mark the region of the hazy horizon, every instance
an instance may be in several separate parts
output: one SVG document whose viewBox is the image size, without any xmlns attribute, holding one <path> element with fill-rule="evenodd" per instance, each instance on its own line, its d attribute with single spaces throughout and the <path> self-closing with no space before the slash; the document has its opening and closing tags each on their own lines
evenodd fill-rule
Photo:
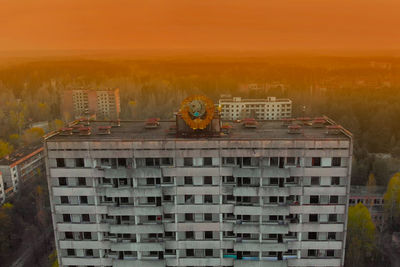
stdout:
<svg viewBox="0 0 400 267">
<path fill-rule="evenodd" d="M 114 1 L 101 0 L 73 1 L 31 0 L 3 1 L 0 11 L 0 51 L 21 51 L 123 50 L 225 51 L 308 51 L 312 50 L 325 51 L 365 51 L 396 50 L 400 49 L 400 17 L 397 12 L 400 8 L 400 0 L 325 0 L 306 0 L 262 1 L 258 0 L 238 1 L 220 0 L 216 1 L 176 0 L 166 2 L 161 0 L 137 1 L 118 0 Z"/>
</svg>

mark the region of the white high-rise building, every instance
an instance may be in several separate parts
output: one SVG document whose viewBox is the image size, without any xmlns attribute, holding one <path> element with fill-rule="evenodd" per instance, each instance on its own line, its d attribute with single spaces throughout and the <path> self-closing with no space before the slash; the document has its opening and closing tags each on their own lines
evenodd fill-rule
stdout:
<svg viewBox="0 0 400 267">
<path fill-rule="evenodd" d="M 51 205 L 59 263 L 61 267 L 84 266 L 147 267 L 172 266 L 268 266 L 272 267 L 301 266 L 344 266 L 344 258 L 352 145 L 352 137 L 350 133 L 327 118 L 307 121 L 295 120 L 236 123 L 222 134 L 219 127 L 219 115 L 216 114 L 208 129 L 189 131 L 180 118 L 176 121 L 120 122 L 120 126 L 112 127 L 103 122 L 91 122 L 90 126 L 83 125 L 79 133 L 67 128 L 48 136 L 45 143 Z M 204 112 L 201 101 L 195 100 L 189 104 L 199 118 Z"/>
<path fill-rule="evenodd" d="M 285 118 L 290 118 L 292 113 L 292 101 L 289 99 L 278 99 L 274 97 L 269 97 L 265 99 L 243 99 L 240 97 L 235 97 L 228 99 L 220 99 L 219 104 L 221 107 L 221 118 L 225 120 L 235 120 L 247 118 L 251 117 L 260 120 L 277 120 Z"/>
</svg>

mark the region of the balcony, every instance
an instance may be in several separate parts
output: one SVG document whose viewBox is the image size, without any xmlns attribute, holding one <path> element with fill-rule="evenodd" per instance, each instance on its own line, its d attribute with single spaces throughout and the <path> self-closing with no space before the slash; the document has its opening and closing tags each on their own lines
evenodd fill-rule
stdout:
<svg viewBox="0 0 400 267">
<path fill-rule="evenodd" d="M 68 248 L 77 249 L 109 249 L 111 244 L 107 241 L 102 241 L 82 240 L 61 240 L 59 241 L 60 245 L 60 248 L 65 249 L 70 249 Z"/>
<path fill-rule="evenodd" d="M 235 207 L 231 204 L 197 204 L 189 205 L 185 204 L 177 205 L 172 204 L 168 204 L 163 206 L 164 213 L 178 213 L 176 214 L 185 213 L 208 213 L 213 210 L 218 211 L 221 213 L 232 213 L 234 208 Z"/>
<path fill-rule="evenodd" d="M 259 240 L 242 240 L 242 242 L 235 242 L 234 245 L 234 250 L 237 251 L 278 251 L 276 252 L 282 251 L 286 251 L 288 247 L 288 243 L 268 242 L 265 241 L 261 243 L 260 244 Z"/>
<path fill-rule="evenodd" d="M 234 263 L 234 267 L 287 267 L 287 261 L 285 260 L 281 260 L 279 261 L 275 259 L 276 260 L 255 260 L 247 259 L 243 259 L 241 260 L 235 260 Z"/>
<path fill-rule="evenodd" d="M 334 250 L 338 250 L 342 248 L 342 241 L 332 241 L 312 240 L 305 240 L 301 241 L 295 241 L 288 243 L 289 245 L 288 249 L 323 249 Z"/>
<path fill-rule="evenodd" d="M 328 205 L 312 204 L 308 204 L 310 205 L 290 205 L 290 213 L 293 214 L 308 214 L 312 213 L 331 214 L 344 214 L 345 210 L 345 205 L 334 204 Z"/>
<path fill-rule="evenodd" d="M 289 226 L 289 231 L 292 232 L 343 232 L 344 228 L 344 224 L 342 223 L 324 223 L 318 222 L 316 223 L 305 223 L 301 224 L 297 223 L 290 223 Z"/>
<path fill-rule="evenodd" d="M 289 206 L 287 205 L 280 205 L 276 204 L 278 205 L 273 205 L 253 206 L 235 206 L 234 209 L 234 214 L 237 215 L 286 215 L 284 216 L 289 215 Z"/>
<path fill-rule="evenodd" d="M 163 225 L 159 224 L 147 224 L 145 225 L 110 225 L 110 233 L 115 234 L 122 234 L 126 233 L 135 234 L 159 233 L 164 233 Z"/>
<path fill-rule="evenodd" d="M 132 169 L 130 168 L 111 168 L 111 165 L 109 168 L 105 166 L 100 166 L 100 169 L 104 169 L 104 178 L 109 178 L 107 179 L 114 178 L 127 178 L 131 177 Z"/>
<path fill-rule="evenodd" d="M 61 232 L 65 232 L 69 231 L 74 232 L 96 232 L 94 231 L 108 232 L 109 230 L 109 225 L 105 223 L 97 224 L 90 224 L 72 223 L 57 223 L 57 230 Z"/>
<path fill-rule="evenodd" d="M 162 242 L 143 242 L 139 243 L 133 242 L 111 242 L 111 247 L 110 245 L 111 250 L 116 251 L 164 251 L 164 243 Z"/>
<path fill-rule="evenodd" d="M 158 257 L 154 259 L 149 259 L 133 260 L 130 259 L 118 260 L 117 259 L 113 260 L 112 265 L 114 267 L 165 267 L 165 261 L 163 260 L 158 259 Z"/>
<path fill-rule="evenodd" d="M 183 258 L 175 259 L 167 259 L 165 260 L 167 265 L 170 266 L 221 266 L 222 261 L 226 260 L 225 259 L 221 261 L 220 258 L 209 258 L 189 257 L 181 257 Z M 231 262 L 230 258 L 228 261 L 230 260 L 230 262 Z"/>
<path fill-rule="evenodd" d="M 88 266 L 86 265 L 99 266 L 108 266 L 112 265 L 112 259 L 106 258 L 98 258 L 78 257 L 62 257 L 61 260 L 61 264 L 64 265 L 83 265 Z"/>
<path fill-rule="evenodd" d="M 288 264 L 287 266 L 332 266 L 342 266 L 341 261 L 341 259 L 335 258 L 323 258 L 325 259 L 317 258 L 313 258 L 315 259 L 309 258 L 303 258 L 301 259 L 288 259 Z"/>
<path fill-rule="evenodd" d="M 161 187 L 150 186 L 146 187 L 141 187 L 133 188 L 128 186 L 124 186 L 124 187 L 113 188 L 107 187 L 103 188 L 99 188 L 99 193 L 108 197 L 158 197 L 162 196 L 162 191 Z"/>
<path fill-rule="evenodd" d="M 222 248 L 231 249 L 233 248 L 233 241 L 229 241 L 211 240 L 213 239 L 207 240 L 198 240 L 192 239 L 194 240 L 187 240 L 189 241 L 184 240 L 174 241 L 166 241 L 165 244 L 165 248 L 168 249 L 218 249 L 222 247 Z"/>
<path fill-rule="evenodd" d="M 109 207 L 108 214 L 108 215 L 113 216 L 125 216 L 123 215 L 130 216 L 140 216 L 157 215 L 161 215 L 163 214 L 161 206 L 150 205 L 148 206 L 127 206 L 113 207 Z"/>
</svg>

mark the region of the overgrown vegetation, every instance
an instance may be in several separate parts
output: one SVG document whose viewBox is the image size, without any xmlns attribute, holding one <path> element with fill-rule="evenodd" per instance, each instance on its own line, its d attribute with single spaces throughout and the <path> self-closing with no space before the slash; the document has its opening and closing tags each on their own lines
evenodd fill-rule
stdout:
<svg viewBox="0 0 400 267">
<path fill-rule="evenodd" d="M 7 266 L 25 251 L 30 251 L 26 261 L 27 266 L 43 266 L 43 257 L 50 253 L 53 243 L 51 220 L 46 179 L 43 174 L 39 173 L 28 182 L 21 185 L 20 190 L 11 201 L 11 203 L 6 203 L 0 207 L 0 261 L 2 265 Z"/>
</svg>

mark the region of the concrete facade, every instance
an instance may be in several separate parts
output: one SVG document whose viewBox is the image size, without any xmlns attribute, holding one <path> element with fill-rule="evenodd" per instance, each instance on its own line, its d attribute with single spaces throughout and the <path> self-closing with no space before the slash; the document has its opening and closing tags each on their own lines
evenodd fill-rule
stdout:
<svg viewBox="0 0 400 267">
<path fill-rule="evenodd" d="M 45 145 L 48 180 L 54 228 L 60 266 L 113 266 L 117 267 L 198 266 L 272 267 L 301 266 L 343 266 L 352 152 L 352 137 L 344 128 L 338 134 L 330 135 L 323 129 L 305 125 L 302 134 L 289 134 L 280 122 L 261 122 L 257 129 L 246 129 L 240 125 L 234 125 L 230 134 L 213 138 L 177 138 L 166 134 L 166 129 L 176 122 L 161 122 L 158 129 L 144 129 L 144 122 L 121 122 L 121 127 L 111 128 L 111 135 L 101 135 L 95 131 L 98 124 L 91 123 L 92 131 L 90 136 L 54 134 L 47 137 Z M 327 124 L 334 123 L 327 119 Z"/>
<path fill-rule="evenodd" d="M 247 118 L 251 117 L 260 120 L 277 120 L 285 118 L 290 118 L 292 114 L 292 101 L 288 99 L 277 99 L 274 97 L 269 97 L 266 99 L 243 99 L 240 97 L 234 97 L 230 99 L 220 99 L 219 104 L 221 107 L 221 118 L 227 120 L 235 120 Z"/>
</svg>

